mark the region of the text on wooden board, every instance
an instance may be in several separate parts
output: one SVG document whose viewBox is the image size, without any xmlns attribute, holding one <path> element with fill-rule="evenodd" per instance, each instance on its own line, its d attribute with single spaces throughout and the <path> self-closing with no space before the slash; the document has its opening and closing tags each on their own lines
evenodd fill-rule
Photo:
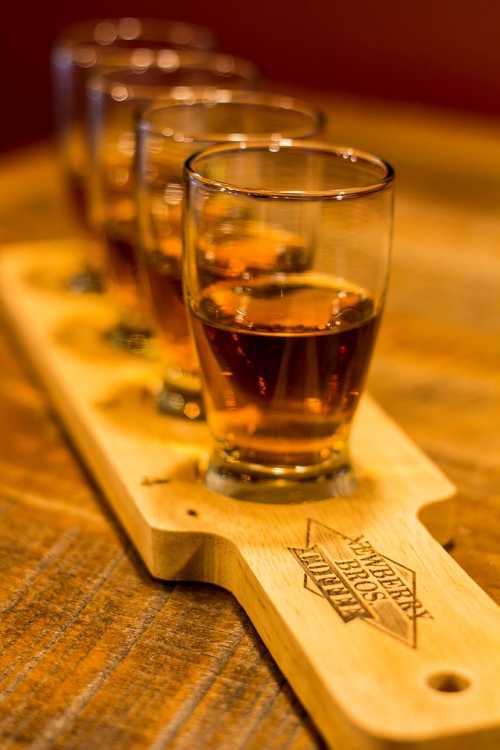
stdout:
<svg viewBox="0 0 500 750">
<path fill-rule="evenodd" d="M 321 596 L 332 606 L 343 622 L 348 623 L 354 620 L 361 620 L 374 626 L 414 648 L 417 644 L 417 621 L 432 618 L 431 614 L 416 597 L 416 571 L 379 553 L 363 535 L 350 537 L 309 518 L 307 527 L 306 548 L 288 548 L 304 571 L 304 586 L 311 592 Z"/>
</svg>

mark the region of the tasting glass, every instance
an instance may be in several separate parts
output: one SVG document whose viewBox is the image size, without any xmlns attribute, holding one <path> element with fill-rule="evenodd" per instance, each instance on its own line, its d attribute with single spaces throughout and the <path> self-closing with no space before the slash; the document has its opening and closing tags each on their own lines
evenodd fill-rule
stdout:
<svg viewBox="0 0 500 750">
<path fill-rule="evenodd" d="M 90 239 L 85 187 L 88 167 L 88 148 L 85 135 L 86 105 L 86 83 L 90 76 L 103 67 L 129 67 L 131 55 L 144 55 L 144 49 L 176 49 L 210 50 L 215 46 L 212 33 L 207 29 L 187 24 L 154 19 L 120 18 L 79 23 L 68 27 L 56 42 L 52 54 L 52 70 L 56 126 L 60 159 L 67 193 L 74 217 Z M 100 285 L 99 277 L 91 268 L 99 265 L 100 257 L 98 243 L 89 242 L 88 268 L 69 280 L 70 287 L 77 291 L 97 291 Z"/>
<path fill-rule="evenodd" d="M 323 124 L 323 115 L 306 103 L 282 95 L 244 92 L 217 91 L 205 96 L 197 95 L 187 102 L 152 106 L 144 112 L 137 129 L 137 151 L 139 230 L 139 269 L 149 313 L 157 332 L 165 365 L 164 386 L 159 395 L 158 402 L 160 411 L 193 419 L 204 415 L 198 364 L 189 330 L 182 289 L 181 261 L 182 253 L 183 165 L 187 157 L 211 144 L 256 139 L 266 142 L 271 138 L 307 138 L 318 134 Z M 228 203 L 221 193 L 205 208 L 205 242 L 212 243 L 220 236 L 232 238 L 240 246 L 233 249 L 229 242 L 225 259 L 218 258 L 228 268 L 242 263 L 251 268 L 256 259 L 252 254 L 255 249 L 255 238 L 259 238 L 259 262 L 273 264 L 301 254 L 303 250 L 300 237 L 279 227 L 252 222 L 246 215 L 246 207 Z M 205 273 L 218 272 L 206 266 Z"/>
<path fill-rule="evenodd" d="M 206 477 L 208 487 L 234 497 L 275 502 L 314 500 L 350 492 L 354 484 L 348 449 L 349 428 L 362 391 L 383 308 L 390 260 L 393 171 L 389 164 L 370 154 L 321 142 L 284 140 L 266 145 L 252 143 L 215 146 L 191 157 L 186 164 L 187 187 L 184 256 L 184 293 L 200 364 L 208 424 L 215 442 Z M 228 217 L 238 213 L 250 221 L 301 237 L 300 252 L 291 253 L 272 264 L 261 262 L 261 237 L 251 238 L 249 244 L 239 244 L 232 231 L 214 233 L 209 226 L 213 203 L 219 199 Z"/>
<path fill-rule="evenodd" d="M 129 67 L 105 71 L 90 80 L 87 86 L 88 100 L 88 126 L 90 153 L 90 175 L 88 180 L 90 221 L 101 240 L 104 255 L 105 281 L 119 309 L 121 322 L 108 334 L 113 343 L 131 349 L 141 348 L 144 338 L 150 335 L 137 292 L 137 271 L 135 246 L 137 241 L 134 165 L 135 161 L 135 123 L 143 109 L 154 100 L 176 101 L 190 95 L 193 85 L 203 86 L 209 92 L 218 86 L 229 87 L 252 86 L 257 79 L 257 72 L 254 64 L 230 56 L 210 53 L 142 50 L 135 51 Z"/>
</svg>

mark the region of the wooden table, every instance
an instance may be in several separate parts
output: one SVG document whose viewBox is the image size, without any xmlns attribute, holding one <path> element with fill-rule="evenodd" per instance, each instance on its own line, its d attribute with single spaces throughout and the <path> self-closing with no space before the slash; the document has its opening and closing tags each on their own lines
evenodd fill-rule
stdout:
<svg viewBox="0 0 500 750">
<path fill-rule="evenodd" d="M 69 443 L 3 325 L 0 337 L 1 384 L 0 479 L 0 742 L 2 748 L 182 749 L 297 750 L 322 747 L 322 742 L 239 606 L 227 592 L 207 586 L 158 583 L 149 577 Z M 393 162 L 399 176 L 392 289 L 370 380 L 370 391 L 459 487 L 459 514 L 453 556 L 500 604 L 500 372 L 500 125 L 413 109 L 397 109 L 330 98 L 322 101 L 331 114 L 330 135 L 337 141 L 377 151 Z M 66 212 L 52 152 L 43 145 L 4 158 L 0 170 L 0 235 L 2 242 L 65 236 L 74 231 Z"/>
</svg>

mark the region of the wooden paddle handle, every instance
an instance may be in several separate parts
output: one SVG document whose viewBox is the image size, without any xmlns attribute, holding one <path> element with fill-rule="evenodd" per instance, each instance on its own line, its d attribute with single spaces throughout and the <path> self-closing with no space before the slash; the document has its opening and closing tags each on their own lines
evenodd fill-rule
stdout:
<svg viewBox="0 0 500 750">
<path fill-rule="evenodd" d="M 426 750 L 481 750 L 500 747 L 500 693 L 497 688 L 500 671 L 500 610 L 415 519 L 387 518 L 384 523 L 372 523 L 366 535 L 345 520 L 310 519 L 301 540 L 270 539 L 263 530 L 261 539 L 239 545 L 238 562 L 228 584 L 248 613 L 287 678 L 328 741 L 339 750 L 385 750 L 389 748 L 422 748 Z"/>
</svg>

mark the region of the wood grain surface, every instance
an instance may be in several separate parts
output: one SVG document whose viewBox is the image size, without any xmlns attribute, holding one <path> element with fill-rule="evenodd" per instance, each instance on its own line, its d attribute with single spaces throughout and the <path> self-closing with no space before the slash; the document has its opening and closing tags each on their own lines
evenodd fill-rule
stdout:
<svg viewBox="0 0 500 750">
<path fill-rule="evenodd" d="M 322 747 L 320 740 L 242 611 L 229 594 L 208 586 L 157 583 L 148 576 L 80 464 L 4 328 L 0 340 L 1 381 L 0 482 L 0 747 L 5 748 L 178 748 L 299 749 Z M 374 150 L 392 160 L 399 174 L 393 273 L 388 308 L 371 373 L 370 389 L 383 406 L 446 473 L 459 488 L 459 516 L 453 556 L 496 601 L 500 603 L 500 467 L 500 398 L 500 221 L 498 203 L 500 188 L 500 125 L 451 118 L 434 113 L 361 106 L 352 101 L 328 100 L 331 136 L 338 141 Z M 64 236 L 74 231 L 65 209 L 52 153 L 43 146 L 6 158 L 0 168 L 0 234 L 2 242 Z"/>
</svg>

